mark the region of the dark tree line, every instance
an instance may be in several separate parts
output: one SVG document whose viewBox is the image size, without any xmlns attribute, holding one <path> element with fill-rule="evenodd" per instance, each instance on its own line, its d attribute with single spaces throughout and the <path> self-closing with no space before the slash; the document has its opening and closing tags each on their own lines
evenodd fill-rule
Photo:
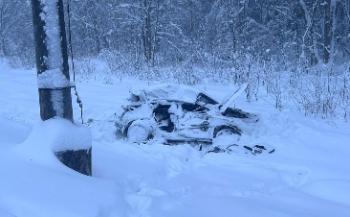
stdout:
<svg viewBox="0 0 350 217">
<path fill-rule="evenodd" d="M 218 64 L 223 67 L 231 67 L 248 56 L 256 61 L 273 61 L 284 66 L 293 66 L 297 63 L 309 66 L 332 61 L 340 64 L 350 58 L 350 0 L 197 0 L 71 0 L 73 40 L 75 51 L 79 57 L 96 56 L 107 53 L 113 53 L 121 62 L 136 66 L 147 64 L 151 66 L 164 66 L 180 64 L 195 64 L 199 66 L 204 66 Z M 33 62 L 33 51 L 30 2 L 26 0 L 0 0 L 0 55 L 8 57 L 16 57 L 28 64 Z"/>
</svg>

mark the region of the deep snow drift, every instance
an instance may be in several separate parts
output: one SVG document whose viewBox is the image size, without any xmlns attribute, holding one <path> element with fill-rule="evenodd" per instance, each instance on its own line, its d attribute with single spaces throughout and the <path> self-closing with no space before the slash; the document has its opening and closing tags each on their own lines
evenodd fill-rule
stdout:
<svg viewBox="0 0 350 217">
<path fill-rule="evenodd" d="M 109 78 L 107 83 L 102 79 L 83 81 L 77 84 L 85 107 L 85 119 L 95 119 L 90 125 L 93 144 L 93 177 L 85 177 L 62 166 L 53 155 L 49 146 L 52 141 L 61 141 L 60 129 L 66 129 L 64 122 L 40 123 L 39 116 L 35 72 L 31 70 L 12 69 L 3 63 L 0 64 L 0 217 L 71 217 L 128 217 L 195 217 L 230 216 L 265 217 L 326 217 L 330 216 L 347 217 L 350 212 L 350 124 L 339 120 L 321 120 L 306 118 L 293 109 L 287 109 L 282 112 L 275 111 L 269 97 L 263 97 L 257 102 L 247 103 L 243 97 L 237 99 L 237 105 L 245 110 L 260 115 L 260 123 L 241 139 L 250 143 L 273 145 L 276 149 L 275 154 L 255 156 L 242 153 L 213 153 L 207 154 L 200 152 L 189 146 L 165 146 L 160 144 L 142 145 L 131 144 L 124 140 L 117 140 L 114 133 L 115 129 L 111 120 L 122 111 L 121 106 L 125 103 L 130 88 L 151 85 L 147 82 L 132 80 L 123 80 Z M 210 84 L 198 86 L 219 98 L 225 98 L 235 87 Z M 79 111 L 75 108 L 77 123 Z"/>
</svg>

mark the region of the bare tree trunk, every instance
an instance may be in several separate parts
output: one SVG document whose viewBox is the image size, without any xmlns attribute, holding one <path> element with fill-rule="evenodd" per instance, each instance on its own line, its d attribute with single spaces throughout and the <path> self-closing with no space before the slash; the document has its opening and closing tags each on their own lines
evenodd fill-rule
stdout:
<svg viewBox="0 0 350 217">
<path fill-rule="evenodd" d="M 151 15 L 151 0 L 144 0 L 144 6 L 143 4 L 144 10 L 144 18 L 143 37 L 144 53 L 146 61 L 148 64 L 151 63 L 152 59 L 152 35 Z"/>
<path fill-rule="evenodd" d="M 323 36 L 324 41 L 323 43 L 324 49 L 323 47 L 324 58 L 323 60 L 325 64 L 329 63 L 329 62 L 331 55 L 331 46 L 333 34 L 332 33 L 332 22 L 333 24 L 331 10 L 332 10 L 331 3 L 332 0 L 325 0 L 324 9 L 324 38 Z"/>
<path fill-rule="evenodd" d="M 310 57 L 309 64 L 307 64 L 312 66 L 318 64 L 320 61 L 320 59 L 317 48 L 317 42 L 315 38 L 314 28 L 313 19 L 314 14 L 317 7 L 317 0 L 313 5 L 313 6 L 310 11 L 308 9 L 304 0 L 299 0 L 299 3 L 303 11 L 305 19 L 306 26 L 305 31 L 302 38 L 302 58 L 307 58 L 306 54 L 307 46 L 308 48 L 306 40 L 309 35 L 310 46 L 309 44 Z"/>
<path fill-rule="evenodd" d="M 4 20 L 5 6 L 5 2 L 0 2 L 1 3 L 0 10 L 0 57 L 2 56 L 6 56 L 7 54 L 5 46 L 5 39 L 4 32 L 5 34 L 4 25 Z"/>
</svg>

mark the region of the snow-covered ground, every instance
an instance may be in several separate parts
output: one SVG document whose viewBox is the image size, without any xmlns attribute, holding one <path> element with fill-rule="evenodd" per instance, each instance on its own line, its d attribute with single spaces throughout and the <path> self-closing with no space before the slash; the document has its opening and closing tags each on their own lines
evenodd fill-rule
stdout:
<svg viewBox="0 0 350 217">
<path fill-rule="evenodd" d="M 152 85 L 148 82 L 113 78 L 91 80 L 78 82 L 78 88 L 85 105 L 85 119 L 91 118 L 95 120 L 91 125 L 93 152 L 93 177 L 86 177 L 68 169 L 61 165 L 49 150 L 48 142 L 52 136 L 52 123 L 40 123 L 35 70 L 12 69 L 0 61 L 0 217 L 156 217 L 212 217 L 216 216 L 265 217 L 326 217 L 330 216 L 345 217 L 350 216 L 350 124 L 339 120 L 322 120 L 306 118 L 291 107 L 280 112 L 273 109 L 273 103 L 266 97 L 262 97 L 258 102 L 248 103 L 242 97 L 236 104 L 247 111 L 258 114 L 262 120 L 242 140 L 252 143 L 273 145 L 276 149 L 275 154 L 254 156 L 241 153 L 215 153 L 205 154 L 196 150 L 190 146 L 164 146 L 160 144 L 144 145 L 136 145 L 115 138 L 113 123 L 108 121 L 121 112 L 121 106 L 125 101 L 130 88 Z M 199 86 L 219 98 L 231 93 L 234 87 L 211 84 Z M 79 111 L 75 104 L 76 121 L 79 121 Z"/>
</svg>

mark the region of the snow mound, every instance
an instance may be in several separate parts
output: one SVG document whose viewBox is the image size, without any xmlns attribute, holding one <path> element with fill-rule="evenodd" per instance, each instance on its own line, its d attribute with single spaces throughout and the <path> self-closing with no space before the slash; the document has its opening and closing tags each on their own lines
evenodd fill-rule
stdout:
<svg viewBox="0 0 350 217">
<path fill-rule="evenodd" d="M 26 140 L 21 144 L 15 147 L 14 151 L 27 158 L 28 159 L 46 164 L 50 164 L 53 162 L 57 163 L 57 160 L 53 153 L 66 150 L 76 150 L 87 149 L 91 147 L 91 134 L 89 129 L 85 127 L 74 124 L 68 120 L 60 119 L 52 119 L 47 121 L 39 123 L 35 126 L 30 134 Z"/>
<path fill-rule="evenodd" d="M 0 117 L 0 147 L 2 147 L 13 144 L 17 144 L 23 142 L 26 138 L 28 134 L 30 131 L 30 127 L 20 123 L 15 122 L 15 121 Z"/>
<path fill-rule="evenodd" d="M 47 121 L 38 123 L 34 126 L 28 137 L 24 142 L 13 147 L 2 147 L 0 154 L 0 217 L 74 217 L 114 217 L 125 216 L 124 210 L 126 206 L 124 201 L 120 195 L 122 195 L 122 190 L 115 182 L 86 176 L 80 174 L 64 166 L 56 157 L 54 152 L 66 149 L 74 150 L 77 149 L 88 148 L 91 143 L 91 135 L 89 130 L 83 127 L 75 125 L 69 121 L 61 119 L 52 119 Z M 18 127 L 9 125 L 10 137 L 16 135 Z M 8 120 L 3 126 L 10 123 Z M 0 118 L 0 129 L 2 124 Z"/>
</svg>

